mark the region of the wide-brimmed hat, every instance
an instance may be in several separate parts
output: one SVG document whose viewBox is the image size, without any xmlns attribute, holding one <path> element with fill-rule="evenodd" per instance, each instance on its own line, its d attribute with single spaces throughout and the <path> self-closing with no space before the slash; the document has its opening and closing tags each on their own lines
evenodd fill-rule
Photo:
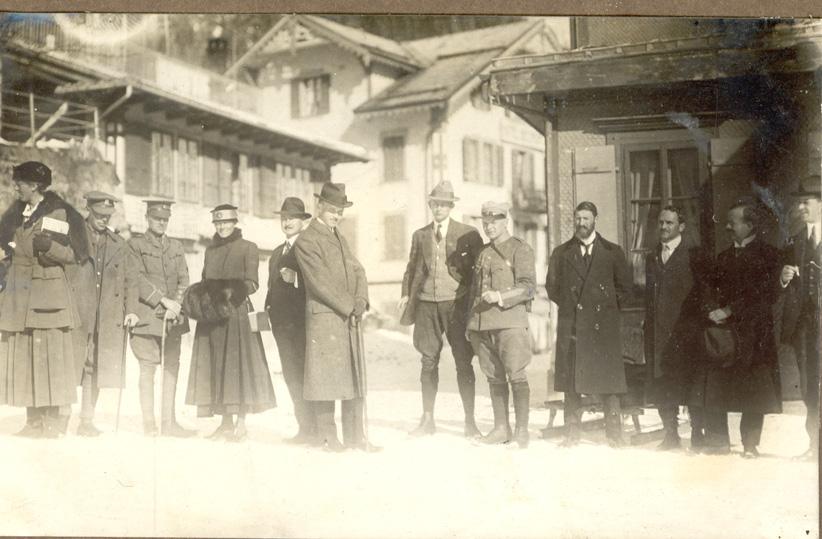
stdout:
<svg viewBox="0 0 822 539">
<path fill-rule="evenodd" d="M 100 191 L 89 191 L 84 196 L 87 202 L 87 208 L 95 214 L 103 216 L 112 215 L 115 211 L 115 203 L 120 200 L 110 194 Z"/>
<path fill-rule="evenodd" d="M 21 181 L 42 184 L 47 187 L 51 185 L 52 181 L 52 173 L 49 167 L 38 161 L 28 161 L 18 165 L 13 168 L 12 181 Z"/>
<path fill-rule="evenodd" d="M 434 187 L 428 196 L 428 200 L 447 202 L 454 202 L 459 200 L 459 198 L 454 196 L 454 191 L 452 185 L 449 181 L 441 181 Z"/>
<path fill-rule="evenodd" d="M 280 215 L 284 218 L 296 218 L 307 219 L 311 217 L 311 214 L 306 212 L 304 204 L 300 198 L 294 197 L 286 197 L 284 200 L 280 211 L 272 212 L 277 215 Z"/>
<path fill-rule="evenodd" d="M 348 200 L 345 192 L 345 185 L 341 183 L 327 182 L 323 184 L 320 194 L 314 194 L 315 197 L 322 201 L 327 202 L 335 206 L 346 208 L 352 206 L 354 203 Z"/>
<path fill-rule="evenodd" d="M 807 176 L 800 181 L 798 189 L 792 193 L 792 196 L 799 198 L 822 198 L 822 177 L 818 174 L 813 174 Z"/>
<path fill-rule="evenodd" d="M 212 222 L 238 220 L 239 219 L 238 208 L 230 204 L 221 204 L 211 210 L 212 216 Z"/>
</svg>

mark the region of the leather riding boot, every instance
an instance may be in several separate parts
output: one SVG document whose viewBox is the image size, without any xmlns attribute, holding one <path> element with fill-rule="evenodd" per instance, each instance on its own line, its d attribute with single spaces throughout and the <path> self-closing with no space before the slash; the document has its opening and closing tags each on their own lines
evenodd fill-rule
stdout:
<svg viewBox="0 0 822 539">
<path fill-rule="evenodd" d="M 421 370 L 421 386 L 423 406 L 423 415 L 418 426 L 408 434 L 415 437 L 434 434 L 436 429 L 433 417 L 434 408 L 437 391 L 437 379 L 435 371 L 427 370 Z"/>
<path fill-rule="evenodd" d="M 482 436 L 475 422 L 475 378 L 472 366 L 469 370 L 457 373 L 457 380 L 459 393 L 462 401 L 465 417 L 464 436 L 467 438 L 476 438 Z"/>
<path fill-rule="evenodd" d="M 145 362 L 140 362 L 139 392 L 141 409 L 143 420 L 144 433 L 148 436 L 157 436 L 157 427 L 155 419 L 154 406 L 154 374 L 156 369 L 156 365 Z"/>
<path fill-rule="evenodd" d="M 83 436 L 97 436 L 102 433 L 96 427 L 93 422 L 96 405 L 99 395 L 99 389 L 91 374 L 84 373 L 82 383 L 81 413 L 80 416 L 81 421 L 76 434 Z"/>
<path fill-rule="evenodd" d="M 483 443 L 490 444 L 501 444 L 508 443 L 512 436 L 509 420 L 509 391 L 507 383 L 497 384 L 489 384 L 494 419 L 494 428 L 486 435 L 481 439 Z"/>
<path fill-rule="evenodd" d="M 177 423 L 176 416 L 176 402 L 177 368 L 169 368 L 166 366 L 163 376 L 161 422 L 160 435 L 183 438 L 194 436 L 196 431 L 184 428 Z"/>
<path fill-rule="evenodd" d="M 514 438 L 520 448 L 526 448 L 529 443 L 529 430 L 528 432 L 530 401 L 530 389 L 527 381 L 511 383 L 513 396 L 515 415 L 515 431 Z"/>
<path fill-rule="evenodd" d="M 315 401 L 315 410 L 318 433 L 318 445 L 328 451 L 339 452 L 344 451 L 345 448 L 339 440 L 337 436 L 337 430 L 334 417 L 335 413 L 335 401 Z"/>
</svg>

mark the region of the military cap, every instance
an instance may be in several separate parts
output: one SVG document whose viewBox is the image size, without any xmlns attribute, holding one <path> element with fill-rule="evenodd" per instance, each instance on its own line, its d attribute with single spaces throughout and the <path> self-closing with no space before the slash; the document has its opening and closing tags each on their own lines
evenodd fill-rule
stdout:
<svg viewBox="0 0 822 539">
<path fill-rule="evenodd" d="M 238 208 L 230 204 L 221 204 L 211 210 L 212 216 L 212 222 L 238 220 Z"/>
<path fill-rule="evenodd" d="M 481 212 L 483 219 L 499 219 L 506 218 L 510 205 L 506 202 L 500 202 L 489 201 L 482 203 Z"/>
<path fill-rule="evenodd" d="M 115 211 L 115 202 L 119 202 L 119 199 L 110 194 L 100 191 L 91 191 L 83 195 L 87 202 L 87 208 L 91 211 L 98 215 L 112 215 Z"/>
<path fill-rule="evenodd" d="M 813 174 L 803 178 L 800 182 L 798 190 L 794 191 L 791 195 L 797 198 L 822 198 L 822 177 L 818 174 Z"/>
<path fill-rule="evenodd" d="M 153 217 L 169 219 L 171 213 L 171 207 L 174 203 L 174 201 L 163 199 L 146 199 L 143 201 L 147 206 L 147 215 Z"/>
<path fill-rule="evenodd" d="M 50 168 L 41 162 L 37 161 L 28 161 L 13 167 L 12 181 L 22 181 L 42 184 L 47 187 L 51 185 L 52 181 L 52 174 Z"/>
</svg>

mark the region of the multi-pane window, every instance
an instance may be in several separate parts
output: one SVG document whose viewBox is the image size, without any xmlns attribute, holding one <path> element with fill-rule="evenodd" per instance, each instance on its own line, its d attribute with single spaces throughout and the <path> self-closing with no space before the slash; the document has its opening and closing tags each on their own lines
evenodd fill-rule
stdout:
<svg viewBox="0 0 822 539">
<path fill-rule="evenodd" d="M 330 77 L 327 73 L 318 76 L 298 78 L 291 81 L 291 108 L 292 118 L 299 118 L 315 116 L 328 113 L 329 111 L 329 99 Z"/>
<path fill-rule="evenodd" d="M 384 217 L 384 250 L 383 257 L 385 261 L 401 260 L 407 255 L 405 245 L 406 232 L 405 229 L 405 216 L 401 214 L 395 215 L 388 215 Z"/>
<path fill-rule="evenodd" d="M 174 198 L 174 167 L 173 154 L 174 152 L 172 135 L 166 133 L 152 132 L 152 171 L 151 194 L 170 198 Z"/>
<path fill-rule="evenodd" d="M 512 181 L 514 188 L 519 188 L 525 190 L 530 190 L 535 188 L 534 160 L 534 154 L 528 151 L 513 149 L 511 155 L 511 159 Z"/>
<path fill-rule="evenodd" d="M 260 217 L 272 217 L 273 212 L 279 210 L 279 183 L 277 173 L 277 167 L 282 166 L 269 158 L 260 159 L 257 175 L 257 180 L 254 205 L 256 215 Z"/>
<path fill-rule="evenodd" d="M 498 186 L 504 185 L 503 159 L 503 150 L 501 146 L 468 138 L 463 140 L 463 181 Z"/>
<path fill-rule="evenodd" d="M 383 137 L 382 143 L 383 163 L 383 179 L 387 182 L 405 180 L 405 136 L 401 135 Z"/>
<path fill-rule="evenodd" d="M 177 151 L 175 155 L 176 169 L 176 174 L 177 198 L 183 201 L 196 202 L 200 202 L 200 177 L 199 144 L 195 141 L 191 141 L 178 136 L 177 143 Z"/>
</svg>

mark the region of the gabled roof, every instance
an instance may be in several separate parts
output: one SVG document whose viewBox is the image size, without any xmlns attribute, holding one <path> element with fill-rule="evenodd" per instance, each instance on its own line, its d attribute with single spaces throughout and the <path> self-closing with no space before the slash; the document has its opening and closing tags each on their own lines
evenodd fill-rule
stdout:
<svg viewBox="0 0 822 539">
<path fill-rule="evenodd" d="M 430 65 L 415 73 L 402 78 L 382 92 L 355 109 L 355 113 L 374 113 L 407 107 L 429 106 L 444 103 L 459 90 L 472 81 L 489 66 L 495 58 L 513 53 L 517 48 L 544 28 L 544 22 L 540 19 L 529 19 L 518 22 L 412 41 L 403 43 L 407 48 L 435 59 Z M 556 49 L 559 44 L 553 43 Z"/>
</svg>

